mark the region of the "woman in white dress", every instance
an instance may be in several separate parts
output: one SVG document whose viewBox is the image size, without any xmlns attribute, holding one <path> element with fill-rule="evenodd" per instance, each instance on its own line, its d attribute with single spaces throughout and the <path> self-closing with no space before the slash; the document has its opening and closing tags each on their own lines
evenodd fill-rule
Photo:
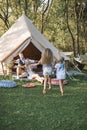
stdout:
<svg viewBox="0 0 87 130">
<path fill-rule="evenodd" d="M 25 61 L 25 65 L 28 76 L 28 79 L 35 79 L 40 82 L 43 83 L 44 78 L 39 76 L 39 75 L 35 73 L 32 71 L 32 67 L 37 65 L 37 63 L 35 64 L 30 64 L 29 59 L 26 59 Z"/>
</svg>

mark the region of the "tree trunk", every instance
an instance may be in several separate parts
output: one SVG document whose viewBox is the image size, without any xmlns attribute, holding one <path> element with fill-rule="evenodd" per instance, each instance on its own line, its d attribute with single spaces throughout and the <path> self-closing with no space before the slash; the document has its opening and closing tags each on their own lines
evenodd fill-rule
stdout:
<svg viewBox="0 0 87 130">
<path fill-rule="evenodd" d="M 69 25 L 69 21 L 68 12 L 69 14 L 68 10 L 69 6 L 68 7 L 69 1 L 70 0 L 65 0 L 66 13 L 66 21 L 68 30 L 71 36 L 72 41 L 72 45 L 74 54 L 74 56 L 76 56 L 75 45 L 75 40 L 72 32 Z"/>
<path fill-rule="evenodd" d="M 47 3 L 47 5 L 42 13 L 42 17 L 41 24 L 41 33 L 45 32 L 44 31 L 44 20 L 45 14 L 47 11 L 49 7 L 50 0 L 48 0 Z"/>
<path fill-rule="evenodd" d="M 27 0 L 25 0 L 24 10 L 26 15 L 27 15 Z"/>
<path fill-rule="evenodd" d="M 75 13 L 76 25 L 76 55 L 80 55 L 80 51 L 79 40 L 79 24 L 77 11 L 77 0 L 74 1 L 75 5 Z"/>
<path fill-rule="evenodd" d="M 2 19 L 5 24 L 5 25 L 8 29 L 9 27 L 8 14 L 8 9 L 9 7 L 8 0 L 6 0 L 6 10 L 2 8 L 1 9 L 1 10 L 3 14 L 0 14 L 0 18 Z"/>
</svg>

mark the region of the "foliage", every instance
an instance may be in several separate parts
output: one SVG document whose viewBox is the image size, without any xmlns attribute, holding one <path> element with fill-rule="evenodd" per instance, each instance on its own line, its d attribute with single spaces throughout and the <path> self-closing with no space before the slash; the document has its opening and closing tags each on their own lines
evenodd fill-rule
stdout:
<svg viewBox="0 0 87 130">
<path fill-rule="evenodd" d="M 12 69 L 13 65 L 14 65 L 13 62 L 10 62 L 6 64 L 6 67 L 10 69 Z"/>
<path fill-rule="evenodd" d="M 87 15 L 87 11 L 85 8 L 85 12 L 82 7 L 82 6 L 84 2 L 86 3 L 86 0 L 64 0 L 21 0 L 0 0 L 0 31 L 0 36 L 10 28 L 13 23 L 20 17 L 23 12 L 30 18 L 38 29 L 46 36 L 48 40 L 54 44 L 58 49 L 65 51 L 72 51 L 73 47 L 72 40 L 71 36 L 67 27 L 66 16 L 66 1 L 67 1 L 69 5 L 68 8 L 69 13 L 68 16 L 69 27 L 70 27 L 72 33 L 75 40 L 75 50 L 78 50 L 76 42 L 77 35 L 76 22 L 75 3 L 76 1 L 77 5 L 78 17 L 78 24 L 77 24 L 79 28 L 79 47 L 81 53 L 85 53 L 87 50 L 87 20 L 86 13 Z M 80 4 L 81 6 L 79 6 Z"/>
</svg>

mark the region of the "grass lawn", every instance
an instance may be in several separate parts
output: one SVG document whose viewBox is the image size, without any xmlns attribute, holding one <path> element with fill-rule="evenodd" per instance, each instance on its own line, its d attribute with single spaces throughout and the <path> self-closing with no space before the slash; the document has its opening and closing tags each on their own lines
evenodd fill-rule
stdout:
<svg viewBox="0 0 87 130">
<path fill-rule="evenodd" d="M 68 79 L 68 84 L 64 86 L 64 90 L 65 94 L 63 97 L 60 95 L 59 87 L 57 86 L 53 86 L 52 90 L 50 92 L 47 88 L 47 93 L 48 94 L 44 95 L 42 93 L 43 86 L 39 83 L 35 82 L 36 86 L 35 88 L 25 88 L 21 86 L 26 82 L 24 81 L 17 81 L 17 85 L 19 85 L 15 88 L 0 88 L 0 130 L 86 130 L 87 128 L 87 77 L 79 76 L 78 76 L 73 80 Z"/>
</svg>

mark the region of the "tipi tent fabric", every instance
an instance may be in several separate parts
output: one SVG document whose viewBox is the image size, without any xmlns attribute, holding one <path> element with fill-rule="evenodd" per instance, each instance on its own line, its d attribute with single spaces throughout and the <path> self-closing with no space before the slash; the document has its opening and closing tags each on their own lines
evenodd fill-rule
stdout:
<svg viewBox="0 0 87 130">
<path fill-rule="evenodd" d="M 18 55 L 18 53 L 24 51 L 25 54 L 23 55 L 27 54 L 27 57 L 29 52 L 30 57 L 28 58 L 34 58 L 34 59 L 38 57 L 39 57 L 38 60 L 40 57 L 40 53 L 44 50 L 42 49 L 49 48 L 52 50 L 52 51 L 54 55 L 55 59 L 58 59 L 57 47 L 56 49 L 38 30 L 33 24 L 31 20 L 26 16 L 25 15 L 24 13 L 12 26 L 0 39 L 0 61 L 1 63 L 6 62 L 12 59 Z M 66 59 L 64 60 L 69 60 L 69 58 L 63 54 L 61 55 Z M 30 56 L 32 55 L 33 53 L 34 57 Z M 38 55 L 38 56 L 36 55 L 37 53 Z M 31 52 L 32 54 L 30 54 Z"/>
</svg>

